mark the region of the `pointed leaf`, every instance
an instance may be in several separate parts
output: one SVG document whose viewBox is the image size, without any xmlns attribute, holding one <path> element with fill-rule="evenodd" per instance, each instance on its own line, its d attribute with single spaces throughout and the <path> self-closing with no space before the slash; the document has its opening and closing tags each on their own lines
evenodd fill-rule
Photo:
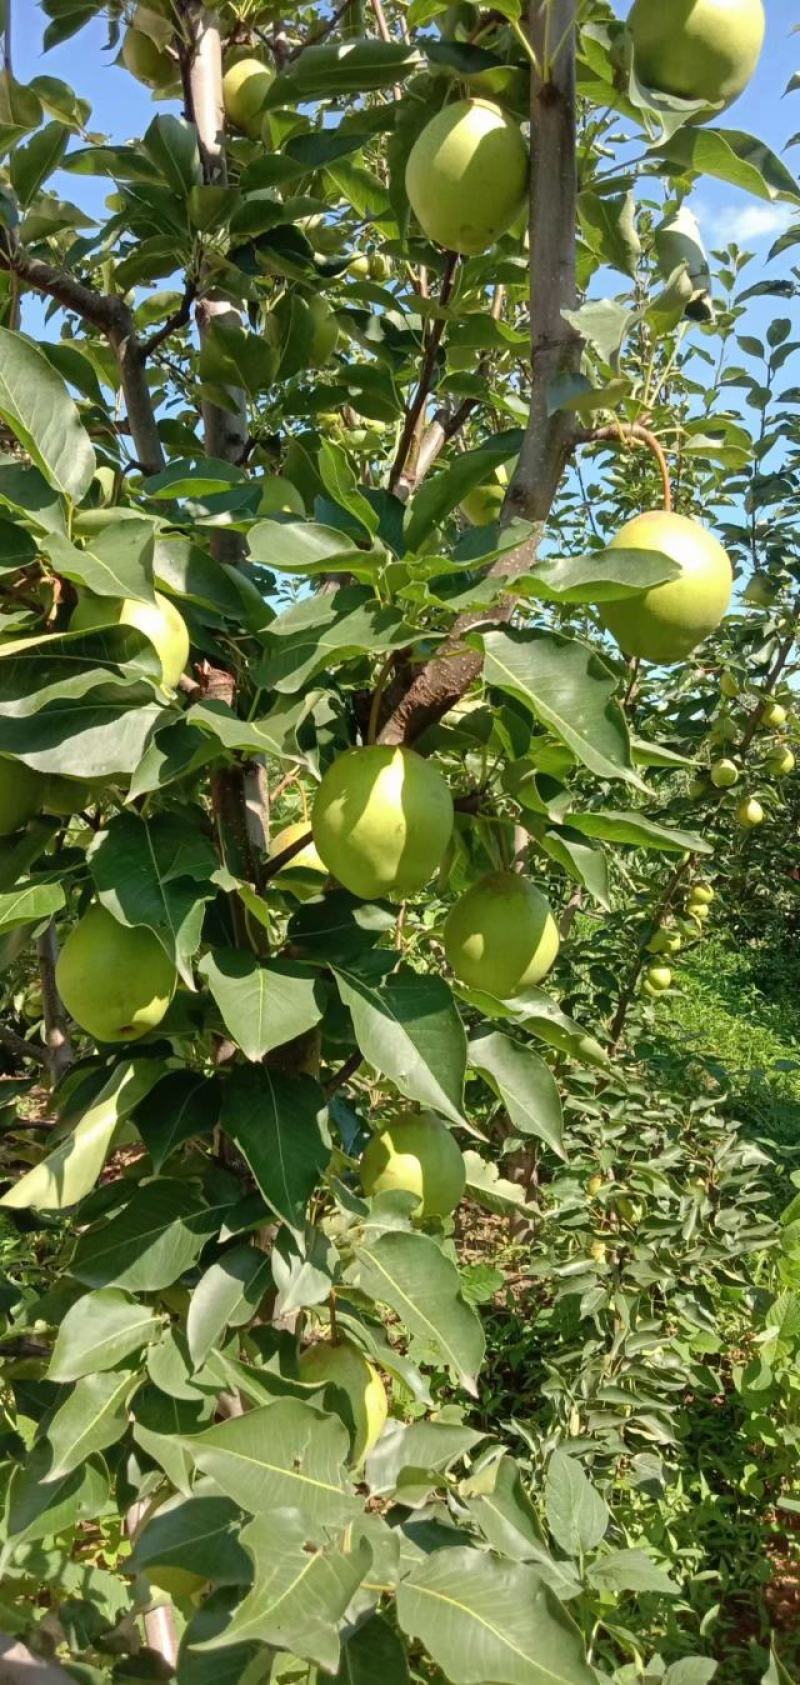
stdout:
<svg viewBox="0 0 800 1685">
<path fill-rule="evenodd" d="M 135 1547 L 127 1567 L 131 1573 L 147 1572 L 150 1567 L 177 1568 L 210 1580 L 219 1585 L 232 1584 L 247 1585 L 252 1577 L 253 1563 L 239 1542 L 242 1520 L 240 1509 L 227 1497 L 201 1494 L 191 1498 L 175 1497 L 159 1508 L 136 1538 Z"/>
<path fill-rule="evenodd" d="M 140 1304 L 126 1294 L 114 1288 L 85 1294 L 70 1307 L 59 1327 L 47 1374 L 48 1379 L 58 1382 L 68 1382 L 112 1368 L 124 1358 L 143 1346 L 160 1338 L 167 1318 L 149 1306 Z"/>
<path fill-rule="evenodd" d="M 163 1178 L 139 1186 L 111 1219 L 102 1220 L 79 1236 L 70 1271 L 78 1280 L 95 1287 L 114 1285 L 136 1291 L 156 1291 L 171 1284 L 195 1261 L 210 1234 L 219 1227 L 219 1215 L 208 1208 L 201 1195 L 189 1183 Z"/>
<path fill-rule="evenodd" d="M 263 964 L 252 955 L 231 949 L 216 949 L 203 957 L 198 968 L 205 977 L 229 1034 L 249 1060 L 257 1063 L 269 1052 L 304 1034 L 318 1023 L 324 1012 L 324 991 L 318 972 L 295 962 L 279 960 Z"/>
<path fill-rule="evenodd" d="M 95 472 L 95 451 L 80 419 L 78 410 L 63 381 L 33 341 L 16 332 L 0 327 L 0 414 L 35 464 L 54 488 L 75 503 L 80 502 Z"/>
<path fill-rule="evenodd" d="M 299 1510 L 308 1529 L 318 1526 L 342 1526 L 362 1511 L 361 1501 L 354 1493 L 344 1465 L 349 1452 L 349 1436 L 343 1423 L 334 1415 L 324 1413 L 299 1400 L 286 1398 L 220 1423 L 201 1434 L 185 1439 L 185 1446 L 196 1467 L 213 1480 L 220 1490 L 253 1514 L 289 1507 Z"/>
<path fill-rule="evenodd" d="M 547 1142 L 560 1158 L 565 1158 L 562 1111 L 558 1088 L 547 1064 L 529 1048 L 498 1031 L 491 1031 L 473 1036 L 468 1047 L 469 1064 L 486 1079 L 504 1105 L 514 1128 L 524 1134 L 535 1135 Z"/>
<path fill-rule="evenodd" d="M 137 1377 L 130 1371 L 112 1371 L 86 1375 L 76 1382 L 68 1397 L 49 1422 L 46 1436 L 54 1454 L 49 1477 L 58 1479 L 68 1474 L 92 1455 L 119 1440 L 128 1425 L 127 1401 Z"/>
<path fill-rule="evenodd" d="M 622 812 L 611 810 L 597 809 L 586 813 L 569 813 L 568 818 L 569 827 L 584 835 L 599 838 L 606 841 L 679 853 L 687 852 L 709 854 L 713 852 L 713 845 L 697 834 L 662 825 L 637 812 Z"/>
<path fill-rule="evenodd" d="M 301 1223 L 305 1205 L 329 1159 L 330 1149 L 323 1127 L 326 1114 L 323 1091 L 309 1075 L 290 1076 L 261 1066 L 237 1069 L 225 1084 L 222 1112 L 222 1127 L 245 1157 L 264 1199 L 278 1215 L 295 1228 Z"/>
<path fill-rule="evenodd" d="M 356 1250 L 357 1279 L 361 1289 L 396 1312 L 411 1335 L 421 1342 L 424 1352 L 430 1352 L 433 1361 L 440 1360 L 474 1397 L 477 1393 L 476 1379 L 483 1359 L 485 1342 L 482 1325 L 475 1311 L 463 1300 L 457 1268 L 430 1237 L 418 1233 L 386 1232 L 368 1246 Z"/>
<path fill-rule="evenodd" d="M 208 1268 L 192 1292 L 187 1315 L 186 1334 L 189 1351 L 195 1368 L 200 1368 L 211 1350 L 227 1327 L 235 1327 L 250 1321 L 271 1280 L 270 1259 L 254 1246 L 241 1245 L 233 1248 Z"/>
<path fill-rule="evenodd" d="M 549 1460 L 545 1481 L 545 1502 L 549 1527 L 559 1546 L 570 1556 L 577 1557 L 594 1549 L 604 1537 L 610 1518 L 607 1505 L 584 1472 L 576 1458 L 563 1451 L 555 1451 Z"/>
<path fill-rule="evenodd" d="M 403 1095 L 433 1108 L 454 1123 L 463 1123 L 463 1088 L 466 1059 L 466 1037 L 449 985 L 439 978 L 414 972 L 405 965 L 378 985 L 342 968 L 334 972 L 341 999 L 351 1011 L 357 1043 L 367 1062 L 394 1083 Z"/>
<path fill-rule="evenodd" d="M 79 549 L 61 534 L 50 534 L 43 547 L 58 572 L 96 595 L 113 599 L 128 598 L 150 603 L 154 602 L 152 567 L 154 547 L 154 523 L 143 518 L 114 521 L 94 536 L 84 549 Z"/>
<path fill-rule="evenodd" d="M 76 1125 L 42 1161 L 28 1172 L 0 1198 L 0 1204 L 16 1209 L 61 1210 L 76 1204 L 91 1190 L 102 1170 L 119 1127 L 162 1074 L 163 1066 L 156 1061 L 133 1061 L 118 1066 L 91 1106 Z"/>
</svg>

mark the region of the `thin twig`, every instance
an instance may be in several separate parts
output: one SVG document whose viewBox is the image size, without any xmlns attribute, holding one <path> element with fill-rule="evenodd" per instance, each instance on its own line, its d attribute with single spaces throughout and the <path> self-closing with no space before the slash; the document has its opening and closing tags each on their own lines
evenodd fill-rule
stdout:
<svg viewBox="0 0 800 1685">
<path fill-rule="evenodd" d="M 329 1097 L 350 1080 L 363 1062 L 363 1055 L 357 1049 L 342 1065 L 336 1073 L 323 1085 L 326 1098 Z"/>
<path fill-rule="evenodd" d="M 49 1063 L 48 1055 L 45 1049 L 17 1035 L 6 1027 L 0 1024 L 0 1044 L 17 1057 L 29 1059 L 43 1067 L 47 1067 Z"/>
<path fill-rule="evenodd" d="M 52 1079 L 56 1083 L 69 1067 L 72 1061 L 72 1051 L 67 1018 L 56 984 L 56 965 L 58 957 L 58 942 L 55 924 L 52 918 L 37 943 L 42 997 L 45 1043 L 48 1053 Z"/>
<path fill-rule="evenodd" d="M 407 411 L 394 463 L 389 476 L 389 490 L 394 491 L 403 473 L 417 424 L 429 396 L 438 351 L 445 328 L 445 317 L 441 316 L 432 322 L 423 357 L 417 389 Z M 447 254 L 439 296 L 439 305 L 444 310 L 451 297 L 459 254 L 451 252 Z"/>
<path fill-rule="evenodd" d="M 372 698 L 369 717 L 367 735 L 367 745 L 374 745 L 377 737 L 381 704 L 389 678 L 394 669 L 396 652 L 392 651 L 386 658 L 381 668 Z"/>
<path fill-rule="evenodd" d="M 160 329 L 153 333 L 150 338 L 140 343 L 139 352 L 142 361 L 146 361 L 172 334 L 190 322 L 191 309 L 196 297 L 197 289 L 195 281 L 191 279 L 186 282 L 183 298 L 180 305 L 166 320 Z"/>
<path fill-rule="evenodd" d="M 582 444 L 605 442 L 615 444 L 640 443 L 650 450 L 657 462 L 662 482 L 664 512 L 670 513 L 672 509 L 672 494 L 669 468 L 663 448 L 655 435 L 640 423 L 615 422 L 614 424 L 600 428 L 587 430 L 579 435 L 577 442 Z"/>
</svg>

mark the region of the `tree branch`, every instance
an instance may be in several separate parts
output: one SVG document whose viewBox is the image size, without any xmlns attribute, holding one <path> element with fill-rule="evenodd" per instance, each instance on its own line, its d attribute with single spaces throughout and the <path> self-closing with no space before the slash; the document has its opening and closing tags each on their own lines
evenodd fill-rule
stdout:
<svg viewBox="0 0 800 1685">
<path fill-rule="evenodd" d="M 29 1059 L 43 1067 L 47 1066 L 49 1062 L 47 1053 L 44 1048 L 17 1035 L 5 1026 L 0 1025 L 0 1045 L 16 1057 Z"/>
<path fill-rule="evenodd" d="M 575 255 L 576 193 L 575 0 L 530 0 L 530 36 L 539 65 L 547 64 L 546 39 L 560 43 L 544 82 L 532 65 L 531 80 L 531 186 L 529 232 L 530 253 L 532 386 L 528 423 L 517 469 L 507 496 L 502 519 L 522 518 L 534 524 L 533 537 L 503 555 L 489 570 L 490 576 L 511 582 L 534 562 L 560 479 L 575 442 L 575 423 L 566 411 L 549 412 L 548 395 L 558 376 L 578 371 L 582 341 L 561 314 L 576 305 Z M 482 668 L 482 655 L 463 646 L 464 634 L 485 618 L 485 613 L 460 616 L 437 656 L 423 667 L 402 696 L 392 698 L 392 710 L 382 729 L 382 742 L 412 742 L 424 728 L 438 721 L 469 687 Z M 493 621 L 510 619 L 513 608 L 512 598 L 492 610 Z"/>
<path fill-rule="evenodd" d="M 140 354 L 142 361 L 146 361 L 171 335 L 189 322 L 197 290 L 195 281 L 191 279 L 186 282 L 183 298 L 180 305 L 166 320 L 162 326 L 140 345 Z"/>
<path fill-rule="evenodd" d="M 45 1042 L 49 1057 L 52 1080 L 56 1083 L 69 1067 L 72 1061 L 72 1052 L 67 1017 L 56 984 L 56 965 L 58 957 L 58 942 L 55 924 L 52 919 L 43 934 L 39 937 L 37 945 L 42 995 Z"/>
<path fill-rule="evenodd" d="M 388 489 L 402 497 L 401 484 L 407 460 L 417 426 L 430 393 L 436 359 L 445 328 L 445 317 L 441 316 L 431 323 L 415 395 L 407 410 L 403 428 L 394 463 L 389 476 Z M 450 252 L 447 256 L 439 296 L 439 304 L 443 308 L 447 305 L 452 293 L 458 257 L 456 253 Z"/>
<path fill-rule="evenodd" d="M 586 430 L 578 435 L 576 443 L 596 443 L 605 442 L 618 445 L 628 443 L 640 443 L 650 450 L 656 461 L 661 475 L 664 511 L 668 513 L 672 511 L 672 493 L 669 469 L 664 450 L 656 435 L 640 423 L 630 423 L 616 422 L 604 427 Z"/>
</svg>

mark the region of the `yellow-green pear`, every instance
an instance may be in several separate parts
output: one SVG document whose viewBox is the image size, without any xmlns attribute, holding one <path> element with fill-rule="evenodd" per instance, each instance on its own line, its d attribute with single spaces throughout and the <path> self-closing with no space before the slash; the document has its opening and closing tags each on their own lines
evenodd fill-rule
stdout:
<svg viewBox="0 0 800 1685">
<path fill-rule="evenodd" d="M 735 817 L 738 824 L 745 829 L 756 827 L 761 824 L 765 817 L 764 811 L 758 800 L 752 797 L 744 797 L 738 804 L 735 810 Z"/>
<path fill-rule="evenodd" d="M 709 737 L 711 741 L 723 743 L 735 741 L 738 735 L 738 731 L 735 723 L 728 715 L 722 715 L 714 722 L 709 733 Z"/>
<path fill-rule="evenodd" d="M 500 463 L 492 472 L 489 479 L 466 494 L 460 505 L 461 511 L 473 526 L 483 526 L 497 520 L 501 513 L 513 469 L 514 463 Z"/>
<path fill-rule="evenodd" d="M 654 234 L 656 256 L 662 277 L 668 282 L 676 270 L 682 268 L 688 279 L 690 289 L 685 314 L 693 320 L 712 320 L 714 313 L 710 298 L 711 278 L 709 264 L 697 218 L 686 205 L 681 205 L 677 211 L 658 226 Z"/>
<path fill-rule="evenodd" d="M 384 1384 L 378 1371 L 354 1343 L 344 1339 L 335 1341 L 321 1340 L 304 1350 L 297 1363 L 300 1380 L 319 1386 L 330 1385 L 345 1394 L 349 1408 L 347 1425 L 352 1429 L 351 1461 L 358 1466 L 378 1440 L 388 1417 L 388 1403 Z"/>
<path fill-rule="evenodd" d="M 712 886 L 699 882 L 691 885 L 689 899 L 694 902 L 709 905 L 714 901 L 716 892 Z"/>
<path fill-rule="evenodd" d="M 691 898 L 687 904 L 687 911 L 692 918 L 701 923 L 705 923 L 710 915 L 710 908 L 706 903 L 694 901 Z"/>
<path fill-rule="evenodd" d="M 262 60 L 252 57 L 246 57 L 233 62 L 225 72 L 223 79 L 223 99 L 225 114 L 229 122 L 251 138 L 256 139 L 260 136 L 265 104 L 274 76 L 272 68 Z"/>
<path fill-rule="evenodd" d="M 634 67 L 641 82 L 659 92 L 692 101 L 703 101 L 710 105 L 730 105 L 744 90 L 757 68 L 765 33 L 765 15 L 762 0 L 668 0 L 635 0 L 627 19 L 634 49 Z"/>
<path fill-rule="evenodd" d="M 770 752 L 765 761 L 765 768 L 773 776 L 780 778 L 789 775 L 795 767 L 795 754 L 787 747 L 782 747 Z"/>
<path fill-rule="evenodd" d="M 671 955 L 677 953 L 682 945 L 682 939 L 678 932 L 661 926 L 653 935 L 647 944 L 647 948 L 649 952 L 657 955 L 662 954 Z"/>
<path fill-rule="evenodd" d="M 711 782 L 718 790 L 732 787 L 737 783 L 739 776 L 739 771 L 735 763 L 731 759 L 723 758 L 711 766 L 710 773 Z"/>
<path fill-rule="evenodd" d="M 0 836 L 8 836 L 20 829 L 41 809 L 46 782 L 44 777 L 21 761 L 3 757 L 0 761 Z"/>
<path fill-rule="evenodd" d="M 158 1025 L 166 1013 L 176 987 L 176 970 L 158 939 L 147 926 L 123 926 L 99 903 L 92 904 L 67 937 L 56 966 L 57 988 L 69 1015 L 97 1042 L 134 1041 Z"/>
<path fill-rule="evenodd" d="M 284 476 L 276 474 L 263 480 L 259 502 L 256 513 L 260 516 L 270 516 L 276 514 L 289 514 L 302 519 L 305 515 L 305 505 L 302 497 L 296 486 Z"/>
<path fill-rule="evenodd" d="M 151 641 L 160 659 L 164 686 L 171 690 L 175 688 L 188 662 L 190 646 L 187 628 L 182 616 L 170 599 L 156 591 L 154 602 L 96 596 L 82 593 L 70 621 L 70 630 L 90 631 L 96 628 L 119 624 L 135 628 Z"/>
<path fill-rule="evenodd" d="M 502 999 L 510 998 L 542 980 L 554 963 L 559 950 L 559 934 L 546 896 L 526 877 L 512 871 L 489 873 L 460 897 L 449 913 L 444 925 L 444 943 L 447 960 L 456 977 L 465 985 Z"/>
<path fill-rule="evenodd" d="M 663 553 L 681 566 L 679 577 L 624 600 L 603 603 L 598 610 L 602 622 L 626 654 L 667 666 L 682 660 L 719 625 L 728 607 L 732 589 L 732 570 L 728 555 L 715 536 L 693 519 L 661 510 L 642 513 L 624 525 L 611 541 L 611 548 L 639 549 Z"/>
<path fill-rule="evenodd" d="M 595 1174 L 589 1180 L 587 1184 L 587 1191 L 590 1197 L 595 1197 L 603 1188 L 605 1184 L 603 1175 Z"/>
<path fill-rule="evenodd" d="M 357 279 L 365 279 L 369 277 L 370 273 L 370 257 L 365 253 L 360 253 L 353 256 L 348 263 L 347 272 Z"/>
<path fill-rule="evenodd" d="M 406 191 L 413 211 L 427 238 L 446 249 L 473 255 L 488 250 L 514 223 L 525 203 L 529 165 L 528 150 L 518 124 L 491 102 L 475 98 L 447 105 L 424 127 L 411 150 L 406 167 Z"/>
<path fill-rule="evenodd" d="M 271 880 L 274 885 L 292 894 L 296 899 L 304 901 L 319 894 L 328 874 L 313 842 L 309 840 L 306 846 L 300 850 Z M 305 820 L 286 825 L 271 841 L 269 849 L 270 859 L 275 857 L 309 831 L 309 822 Z"/>
<path fill-rule="evenodd" d="M 462 1197 L 467 1183 L 463 1155 L 450 1129 L 434 1114 L 426 1111 L 418 1114 L 410 1113 L 399 1116 L 373 1136 L 361 1158 L 360 1175 L 364 1191 L 370 1196 L 389 1191 L 403 1191 L 416 1195 L 418 1202 L 414 1214 L 423 1217 L 450 1215 Z"/>
<path fill-rule="evenodd" d="M 672 972 L 668 966 L 650 966 L 646 972 L 646 980 L 652 990 L 658 993 L 665 991 L 670 987 L 672 980 Z"/>
<path fill-rule="evenodd" d="M 758 718 L 759 727 L 765 729 L 779 729 L 786 724 L 787 715 L 786 708 L 781 704 L 775 701 L 770 700 L 761 705 Z"/>
<path fill-rule="evenodd" d="M 326 868 L 342 885 L 364 900 L 384 896 L 399 900 L 417 893 L 431 879 L 447 849 L 453 826 L 453 805 L 448 785 L 434 766 L 411 749 L 378 745 L 348 750 L 334 761 L 321 781 L 312 812 L 313 841 Z"/>
</svg>

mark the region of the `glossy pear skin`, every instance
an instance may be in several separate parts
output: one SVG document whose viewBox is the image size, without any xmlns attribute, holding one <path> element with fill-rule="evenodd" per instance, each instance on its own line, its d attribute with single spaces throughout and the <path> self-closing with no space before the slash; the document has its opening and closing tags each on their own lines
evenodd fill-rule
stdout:
<svg viewBox="0 0 800 1685">
<path fill-rule="evenodd" d="M 416 1195 L 419 1202 L 415 1213 L 420 1216 L 448 1216 L 464 1194 L 466 1177 L 463 1156 L 449 1128 L 431 1112 L 410 1113 L 394 1120 L 373 1137 L 363 1154 L 360 1170 L 362 1184 L 366 1193 L 372 1195 L 391 1190 L 405 1191 Z"/>
<path fill-rule="evenodd" d="M 176 986 L 176 970 L 157 938 L 147 926 L 122 926 L 101 904 L 93 902 L 67 938 L 57 963 L 56 978 L 59 993 L 70 1016 L 94 1039 L 104 1042 L 136 1040 L 158 1025 L 168 1008 Z"/>
<path fill-rule="evenodd" d="M 510 998 L 542 980 L 554 963 L 560 948 L 558 930 L 546 898 L 528 878 L 514 872 L 504 871 L 487 875 L 460 897 L 450 912 L 443 928 L 446 957 L 455 975 L 465 986 L 489 993 L 499 999 Z"/>
<path fill-rule="evenodd" d="M 428 238 L 445 249 L 473 255 L 488 250 L 517 219 L 525 202 L 529 164 L 527 147 L 518 124 L 493 103 L 481 99 L 459 101 L 445 107 L 424 127 L 411 150 L 406 168 L 406 191 L 416 218 Z"/>
<path fill-rule="evenodd" d="M 635 0 L 628 19 L 633 46 L 635 71 L 645 86 L 689 100 L 729 105 L 741 94 L 755 72 L 763 45 L 766 19 L 762 0 L 668 0 Z"/>
<path fill-rule="evenodd" d="M 663 511 L 641 513 L 623 526 L 611 541 L 611 548 L 645 549 L 662 552 L 681 566 L 681 576 L 628 599 L 600 605 L 600 619 L 626 654 L 667 666 L 682 660 L 719 625 L 729 605 L 733 584 L 731 564 L 726 551 L 712 533 L 695 521 L 684 516 Z"/>
<path fill-rule="evenodd" d="M 400 900 L 421 890 L 439 866 L 453 829 L 453 806 L 449 788 L 437 769 L 412 750 L 375 745 L 348 750 L 334 761 L 319 786 L 311 816 L 314 844 L 327 870 L 350 891 L 363 899 L 385 896 Z"/>
</svg>

